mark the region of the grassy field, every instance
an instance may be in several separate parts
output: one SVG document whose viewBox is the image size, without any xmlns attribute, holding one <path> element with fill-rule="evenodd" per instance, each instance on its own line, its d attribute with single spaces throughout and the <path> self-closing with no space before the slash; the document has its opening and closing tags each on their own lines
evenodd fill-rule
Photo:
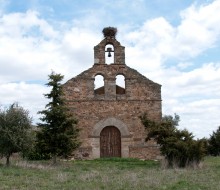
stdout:
<svg viewBox="0 0 220 190">
<path fill-rule="evenodd" d="M 220 157 L 207 157 L 203 163 L 202 167 L 199 169 L 161 169 L 159 162 L 151 161 L 141 161 L 134 159 L 108 159 L 88 161 L 62 161 L 57 166 L 53 166 L 47 161 L 33 161 L 13 160 L 11 167 L 5 167 L 3 164 L 4 159 L 0 160 L 0 190 L 76 190 L 86 189 L 91 190 L 107 189 L 114 190 L 176 190 L 220 190 Z"/>
</svg>

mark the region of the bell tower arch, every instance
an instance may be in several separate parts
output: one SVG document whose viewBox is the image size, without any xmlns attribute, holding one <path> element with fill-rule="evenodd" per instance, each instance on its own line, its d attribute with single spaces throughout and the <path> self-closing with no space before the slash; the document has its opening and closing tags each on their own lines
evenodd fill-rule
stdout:
<svg viewBox="0 0 220 190">
<path fill-rule="evenodd" d="M 106 53 L 110 58 L 112 55 L 112 54 L 114 55 L 113 64 L 125 64 L 125 47 L 123 46 L 121 46 L 120 42 L 119 42 L 116 40 L 117 28 L 111 27 L 108 27 L 104 28 L 102 32 L 103 32 L 104 38 L 99 44 L 94 47 L 94 64 L 106 64 Z M 108 47 L 108 45 L 111 46 L 113 47 Z"/>
</svg>

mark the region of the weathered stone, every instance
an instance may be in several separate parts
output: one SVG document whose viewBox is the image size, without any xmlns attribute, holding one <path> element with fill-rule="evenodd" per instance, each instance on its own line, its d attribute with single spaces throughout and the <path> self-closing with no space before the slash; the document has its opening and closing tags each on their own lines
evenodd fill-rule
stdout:
<svg viewBox="0 0 220 190">
<path fill-rule="evenodd" d="M 150 80 L 125 64 L 125 60 L 124 47 L 114 38 L 109 38 L 107 37 L 94 47 L 94 53 L 95 63 L 92 67 L 66 82 L 63 86 L 65 100 L 67 105 L 73 114 L 79 121 L 78 126 L 80 129 L 80 140 L 82 143 L 81 147 L 75 152 L 76 157 L 83 159 L 91 159 L 100 157 L 100 134 L 103 129 L 108 126 L 113 126 L 119 129 L 121 136 L 121 157 L 132 157 L 144 159 L 157 159 L 160 154 L 158 146 L 154 141 L 145 142 L 147 132 L 141 122 L 139 116 L 140 116 L 147 112 L 149 117 L 155 121 L 159 121 L 161 118 L 161 85 L 158 84 Z M 109 44 L 114 45 L 114 63 L 109 65 L 105 63 L 105 47 Z M 94 85 L 95 75 L 101 74 L 104 78 L 104 86 L 94 91 Z M 116 85 L 116 76 L 120 74 L 125 77 L 125 89 Z"/>
</svg>

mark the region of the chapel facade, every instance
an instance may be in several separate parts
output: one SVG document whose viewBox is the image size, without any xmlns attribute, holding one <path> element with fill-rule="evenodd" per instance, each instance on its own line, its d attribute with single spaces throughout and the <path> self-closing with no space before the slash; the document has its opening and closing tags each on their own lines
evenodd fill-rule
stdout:
<svg viewBox="0 0 220 190">
<path fill-rule="evenodd" d="M 111 27 L 103 29 L 104 38 L 99 44 L 94 47 L 94 63 L 92 67 L 73 78 L 69 80 L 63 85 L 64 97 L 68 108 L 78 120 L 78 127 L 80 131 L 79 139 L 82 144 L 75 152 L 75 157 L 83 159 L 91 159 L 103 157 L 128 157 L 144 159 L 158 159 L 160 156 L 159 146 L 153 140 L 145 142 L 147 132 L 144 127 L 139 117 L 147 112 L 148 117 L 155 121 L 160 121 L 162 113 L 161 106 L 161 85 L 150 80 L 125 64 L 125 47 L 120 44 L 116 38 L 116 29 Z M 95 82 L 96 76 L 103 76 L 104 85 L 96 89 Z M 119 75 L 124 77 L 124 85 L 122 86 L 116 83 L 116 79 Z M 105 62 L 110 56 L 112 59 L 112 63 L 108 64 Z"/>
</svg>

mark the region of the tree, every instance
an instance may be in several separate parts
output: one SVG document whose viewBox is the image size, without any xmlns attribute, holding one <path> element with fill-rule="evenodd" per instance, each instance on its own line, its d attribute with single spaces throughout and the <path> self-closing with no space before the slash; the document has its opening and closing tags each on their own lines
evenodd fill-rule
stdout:
<svg viewBox="0 0 220 190">
<path fill-rule="evenodd" d="M 31 139 L 29 135 L 31 131 L 31 119 L 29 116 L 29 112 L 21 107 L 16 103 L 15 103 L 11 105 L 6 109 L 0 110 L 0 152 L 1 156 L 6 157 L 6 165 L 9 166 L 10 164 L 10 156 L 14 153 L 27 150 L 31 144 Z"/>
<path fill-rule="evenodd" d="M 40 118 L 42 122 L 37 125 L 41 129 L 37 133 L 37 146 L 39 151 L 40 149 L 42 153 L 51 154 L 53 160 L 53 164 L 57 164 L 56 163 L 57 156 L 61 156 L 66 157 L 70 156 L 71 154 L 79 145 L 78 138 L 77 140 L 79 130 L 76 126 L 77 122 L 71 115 L 65 105 L 64 100 L 62 96 L 63 94 L 61 82 L 63 78 L 63 76 L 59 74 L 52 72 L 49 76 L 49 81 L 46 85 L 52 88 L 49 94 L 45 94 L 45 97 L 51 100 L 46 106 L 45 110 L 38 112 L 44 116 Z"/>
<path fill-rule="evenodd" d="M 188 132 L 186 129 L 182 130 L 177 129 L 178 124 L 180 120 L 179 116 L 175 114 L 174 116 L 164 116 L 161 121 L 162 122 L 157 123 L 148 119 L 146 114 L 141 117 L 142 122 L 148 132 L 146 139 L 146 141 L 150 140 L 153 137 L 160 146 L 160 150 L 162 155 L 167 159 L 168 167 L 175 167 L 173 166 L 181 167 L 185 167 L 191 165 L 195 165 L 197 166 L 205 155 L 206 150 L 205 147 L 204 140 L 194 140 L 192 133 Z"/>
<path fill-rule="evenodd" d="M 30 137 L 32 141 L 31 146 L 27 150 L 22 152 L 23 159 L 24 158 L 25 158 L 29 160 L 47 160 L 51 159 L 51 155 L 49 153 L 45 152 L 43 152 L 39 146 L 37 146 L 38 144 L 36 140 L 36 133 L 37 135 L 36 127 L 33 126 L 33 129 L 30 134 Z"/>
<path fill-rule="evenodd" d="M 208 151 L 210 155 L 216 156 L 220 156 L 220 125 L 216 131 L 213 131 L 213 132 L 208 141 Z"/>
</svg>

